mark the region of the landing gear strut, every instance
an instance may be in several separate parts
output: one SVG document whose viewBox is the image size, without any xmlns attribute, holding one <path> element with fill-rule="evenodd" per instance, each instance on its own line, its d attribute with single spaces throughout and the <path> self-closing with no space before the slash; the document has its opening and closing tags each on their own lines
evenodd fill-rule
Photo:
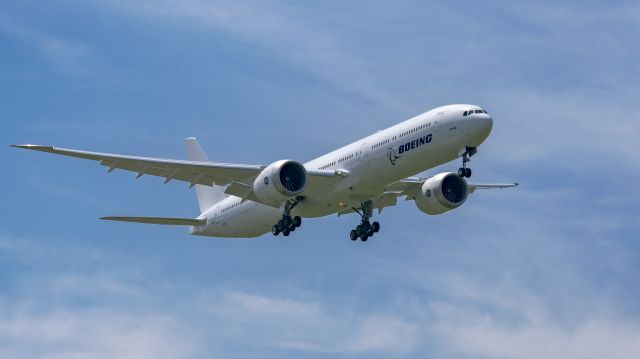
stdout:
<svg viewBox="0 0 640 359">
<path fill-rule="evenodd" d="M 475 147 L 465 147 L 465 152 L 461 155 L 463 162 L 463 164 L 461 168 L 459 168 L 458 172 L 458 176 L 463 177 L 470 178 L 472 174 L 471 168 L 467 168 L 467 162 L 471 161 L 470 160 L 470 157 L 477 153 L 477 148 Z"/>
<path fill-rule="evenodd" d="M 271 233 L 275 236 L 279 235 L 281 233 L 286 237 L 297 228 L 301 226 L 302 220 L 300 216 L 291 217 L 291 211 L 301 200 L 301 198 L 295 197 L 297 198 L 287 201 L 282 218 L 272 227 Z"/>
<path fill-rule="evenodd" d="M 355 242 L 359 237 L 361 241 L 365 242 L 376 233 L 380 230 L 380 224 L 377 222 L 370 223 L 370 219 L 372 215 L 373 211 L 373 203 L 370 201 L 366 201 L 361 204 L 362 213 L 357 209 L 352 207 L 353 210 L 360 215 L 362 219 L 360 224 L 353 230 L 350 231 L 350 239 Z"/>
</svg>

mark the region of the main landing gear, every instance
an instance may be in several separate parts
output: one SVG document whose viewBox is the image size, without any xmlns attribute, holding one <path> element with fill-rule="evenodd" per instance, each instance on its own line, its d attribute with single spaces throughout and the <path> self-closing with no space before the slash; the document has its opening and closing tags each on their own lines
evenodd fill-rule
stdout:
<svg viewBox="0 0 640 359">
<path fill-rule="evenodd" d="M 472 174 L 472 170 L 469 168 L 467 168 L 467 162 L 471 161 L 470 160 L 470 157 L 477 153 L 477 148 L 475 147 L 465 147 L 465 151 L 462 155 L 463 164 L 461 168 L 459 168 L 458 172 L 458 176 L 463 177 L 470 178 Z"/>
<path fill-rule="evenodd" d="M 278 221 L 277 224 L 273 225 L 271 232 L 275 237 L 281 233 L 286 237 L 297 228 L 301 226 L 302 220 L 300 216 L 291 217 L 291 210 L 301 201 L 297 198 L 288 201 L 285 205 L 284 213 L 281 220 Z"/>
<path fill-rule="evenodd" d="M 376 233 L 380 230 L 380 224 L 377 222 L 370 223 L 370 219 L 372 215 L 373 211 L 373 204 L 371 201 L 367 201 L 361 204 L 362 213 L 355 208 L 351 208 L 362 217 L 361 223 L 356 228 L 350 232 L 350 240 L 355 241 L 359 238 L 364 242 L 365 242 Z"/>
</svg>

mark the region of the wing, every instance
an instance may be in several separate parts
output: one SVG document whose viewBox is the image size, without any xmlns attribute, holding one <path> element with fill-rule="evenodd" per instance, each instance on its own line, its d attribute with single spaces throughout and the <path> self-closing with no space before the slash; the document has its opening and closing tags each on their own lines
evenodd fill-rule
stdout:
<svg viewBox="0 0 640 359">
<path fill-rule="evenodd" d="M 137 178 L 143 175 L 151 175 L 165 178 L 165 183 L 174 180 L 189 182 L 191 186 L 198 184 L 210 186 L 214 185 L 224 185 L 234 181 L 244 181 L 255 178 L 265 166 L 258 165 L 232 164 L 179 160 L 141 157 L 93 152 L 59 148 L 51 146 L 30 145 L 12 145 L 14 147 L 97 161 L 102 165 L 108 167 L 110 172 L 116 169 L 121 169 L 137 173 Z"/>
<path fill-rule="evenodd" d="M 397 192 L 399 195 L 414 196 L 419 193 L 423 184 L 428 178 L 410 177 L 391 184 L 387 187 L 387 191 Z M 483 189 L 508 188 L 518 186 L 520 183 L 481 183 L 467 182 L 469 193 L 473 193 L 478 189 Z"/>
<path fill-rule="evenodd" d="M 395 206 L 397 203 L 397 198 L 404 196 L 406 201 L 417 197 L 420 193 L 423 184 L 428 178 L 409 177 L 391 184 L 387 186 L 383 194 L 377 197 L 371 198 L 373 204 L 373 208 L 377 208 L 379 213 L 381 212 L 384 207 Z M 475 192 L 475 190 L 480 189 L 507 188 L 518 186 L 520 183 L 468 183 L 469 194 Z M 346 208 L 338 213 L 339 216 L 345 214 L 352 213 L 356 210 L 361 210 L 361 205 L 353 208 Z"/>
<path fill-rule="evenodd" d="M 206 219 L 179 218 L 157 217 L 115 217 L 111 216 L 109 217 L 105 217 L 99 218 L 103 220 L 116 221 L 137 223 L 152 224 L 164 225 L 187 226 L 198 226 L 206 224 Z"/>
<path fill-rule="evenodd" d="M 517 183 L 498 183 L 494 184 L 472 183 L 468 183 L 469 191 L 471 193 L 478 189 L 489 189 L 500 188 L 498 189 L 514 187 L 519 185 L 519 183 L 515 182 Z"/>
<path fill-rule="evenodd" d="M 209 186 L 217 185 L 222 186 L 228 185 L 224 193 L 257 202 L 262 203 L 253 193 L 252 185 L 255 179 L 266 166 L 258 165 L 217 163 L 202 161 L 193 161 L 153 158 L 93 152 L 47 146 L 27 144 L 28 145 L 13 145 L 13 147 L 97 161 L 102 165 L 109 168 L 108 172 L 119 169 L 137 173 L 136 178 L 146 175 L 163 177 L 166 183 L 172 180 L 177 180 L 190 183 L 190 188 L 197 184 Z M 313 196 L 321 194 L 333 187 L 343 178 L 349 175 L 349 170 L 308 170 L 308 185 L 303 195 L 308 196 Z"/>
</svg>

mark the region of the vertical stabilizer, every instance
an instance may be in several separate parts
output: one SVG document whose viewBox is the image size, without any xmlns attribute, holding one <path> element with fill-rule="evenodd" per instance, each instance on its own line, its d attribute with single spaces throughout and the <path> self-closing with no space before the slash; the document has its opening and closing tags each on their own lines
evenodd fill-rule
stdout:
<svg viewBox="0 0 640 359">
<path fill-rule="evenodd" d="M 215 185 L 212 187 L 201 185 L 195 185 L 195 189 L 198 202 L 201 213 L 205 212 L 207 210 L 226 197 L 223 190 L 220 186 Z M 185 138 L 185 142 L 187 153 L 187 159 L 193 161 L 201 161 L 208 162 L 208 159 L 202 148 L 194 137 Z"/>
</svg>

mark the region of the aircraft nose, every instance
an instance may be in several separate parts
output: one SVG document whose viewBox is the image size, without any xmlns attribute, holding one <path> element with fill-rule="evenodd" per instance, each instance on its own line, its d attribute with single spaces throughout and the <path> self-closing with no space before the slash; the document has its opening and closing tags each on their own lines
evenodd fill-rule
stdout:
<svg viewBox="0 0 640 359">
<path fill-rule="evenodd" d="M 491 116 L 487 114 L 486 116 L 487 117 L 482 120 L 483 122 L 483 128 L 487 135 L 488 136 L 492 129 L 493 124 L 493 120 Z"/>
<path fill-rule="evenodd" d="M 483 114 L 479 115 L 475 115 L 473 119 L 470 119 L 471 128 L 469 133 L 470 137 L 469 140 L 472 146 L 478 146 L 487 139 L 491 132 L 493 125 L 493 120 L 491 116 L 487 114 Z"/>
</svg>

